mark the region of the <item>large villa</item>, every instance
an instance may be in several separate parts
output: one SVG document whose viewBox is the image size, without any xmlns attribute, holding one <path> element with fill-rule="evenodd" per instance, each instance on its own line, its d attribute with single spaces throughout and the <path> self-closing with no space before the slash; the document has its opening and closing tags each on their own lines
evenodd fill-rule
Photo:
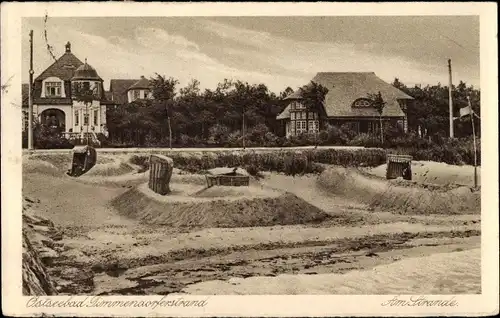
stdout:
<svg viewBox="0 0 500 318">
<path fill-rule="evenodd" d="M 407 132 L 407 108 L 409 103 L 413 98 L 381 79 L 371 72 L 362 73 L 356 72 L 346 72 L 342 73 L 332 72 L 320 72 L 311 80 L 328 89 L 323 106 L 319 109 L 307 109 L 302 100 L 302 88 L 286 97 L 287 107 L 276 118 L 285 122 L 286 136 L 293 136 L 308 132 L 313 133 L 317 132 L 327 124 L 338 126 L 346 124 L 359 133 L 375 133 L 379 126 L 380 115 L 373 106 L 369 95 L 380 93 L 386 103 L 382 115 L 382 122 L 401 125 L 399 126 Z"/>
<path fill-rule="evenodd" d="M 83 62 L 74 55 L 71 50 L 71 45 L 69 41 L 65 46 L 65 53 L 39 75 L 35 79 L 33 85 L 33 106 L 34 114 L 42 124 L 56 129 L 68 138 L 80 138 L 86 135 L 91 135 L 93 139 L 101 135 L 107 136 L 106 119 L 106 111 L 109 107 L 113 107 L 139 99 L 150 98 L 149 81 L 143 77 L 136 79 L 110 79 L 110 91 L 104 91 L 103 80 L 95 69 L 85 61 Z M 28 113 L 29 85 L 24 83 L 22 87 L 23 103 L 23 130 L 27 130 L 28 120 Z M 93 90 L 92 102 L 86 104 L 77 100 L 75 93 L 77 86 Z"/>
</svg>

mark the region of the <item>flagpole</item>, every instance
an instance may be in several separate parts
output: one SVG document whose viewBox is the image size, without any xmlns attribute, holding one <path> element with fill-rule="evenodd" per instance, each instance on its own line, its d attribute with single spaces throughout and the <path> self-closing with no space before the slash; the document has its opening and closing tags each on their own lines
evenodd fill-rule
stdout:
<svg viewBox="0 0 500 318">
<path fill-rule="evenodd" d="M 448 92 L 449 94 L 449 132 L 450 138 L 454 138 L 454 134 L 453 111 L 452 89 L 452 72 L 451 59 L 448 59 L 449 82 Z"/>
<path fill-rule="evenodd" d="M 33 66 L 33 30 L 30 30 L 29 36 L 30 38 L 30 62 L 29 77 L 28 108 L 28 150 L 34 150 L 33 129 L 33 96 L 33 73 L 34 75 Z"/>
<path fill-rule="evenodd" d="M 473 136 L 474 156 L 474 187 L 477 188 L 477 159 L 476 140 L 475 132 L 474 117 L 474 112 L 473 112 L 469 96 L 467 96 L 469 106 L 470 110 L 472 128 Z"/>
</svg>

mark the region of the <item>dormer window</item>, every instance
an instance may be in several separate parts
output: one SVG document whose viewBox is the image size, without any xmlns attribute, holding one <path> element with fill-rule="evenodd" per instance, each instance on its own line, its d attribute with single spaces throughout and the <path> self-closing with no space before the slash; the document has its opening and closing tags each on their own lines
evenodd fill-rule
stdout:
<svg viewBox="0 0 500 318">
<path fill-rule="evenodd" d="M 84 81 L 86 82 L 82 82 L 82 86 L 83 90 L 87 91 L 90 90 L 90 82 Z"/>
<path fill-rule="evenodd" d="M 135 90 L 133 91 L 134 95 L 134 100 L 140 99 L 140 90 Z"/>
<path fill-rule="evenodd" d="M 45 96 L 48 97 L 61 97 L 61 90 L 62 86 L 61 82 L 46 82 L 45 85 L 46 89 L 45 92 Z"/>
<path fill-rule="evenodd" d="M 361 98 L 362 99 L 357 99 L 355 102 L 354 100 L 353 107 L 361 108 L 365 108 L 373 106 L 372 105 L 371 101 L 367 99 Z"/>
</svg>

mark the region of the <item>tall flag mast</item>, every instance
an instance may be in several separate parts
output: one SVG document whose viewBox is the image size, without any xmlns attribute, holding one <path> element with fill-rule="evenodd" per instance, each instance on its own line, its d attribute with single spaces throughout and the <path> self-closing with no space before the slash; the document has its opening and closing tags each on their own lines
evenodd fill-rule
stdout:
<svg viewBox="0 0 500 318">
<path fill-rule="evenodd" d="M 450 138 L 454 138 L 454 131 L 453 110 L 452 91 L 452 74 L 451 63 L 451 59 L 448 59 L 449 82 L 448 88 L 449 92 L 449 130 Z"/>
<path fill-rule="evenodd" d="M 33 144 L 33 73 L 34 75 L 33 66 L 33 30 L 31 30 L 29 34 L 30 40 L 30 58 L 29 81 L 29 94 L 28 117 L 28 147 L 29 151 L 34 149 Z"/>
</svg>

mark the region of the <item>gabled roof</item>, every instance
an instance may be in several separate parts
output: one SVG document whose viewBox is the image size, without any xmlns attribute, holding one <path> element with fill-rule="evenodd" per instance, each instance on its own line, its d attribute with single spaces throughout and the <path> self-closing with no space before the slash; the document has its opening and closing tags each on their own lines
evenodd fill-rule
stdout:
<svg viewBox="0 0 500 318">
<path fill-rule="evenodd" d="M 129 87 L 128 90 L 137 89 L 149 89 L 150 87 L 150 83 L 148 79 L 147 79 L 143 76 L 141 76 L 141 79 Z"/>
<path fill-rule="evenodd" d="M 112 100 L 118 104 L 123 104 L 127 103 L 128 99 L 127 98 L 127 90 L 133 85 L 140 80 L 138 79 L 111 79 L 110 82 L 110 91 L 112 96 Z"/>
<path fill-rule="evenodd" d="M 84 64 L 76 56 L 71 53 L 71 51 L 66 51 L 65 53 L 44 71 L 34 80 L 37 81 L 41 81 L 49 77 L 57 77 L 65 81 L 69 81 L 73 76 L 73 74 L 77 68 Z"/>
<path fill-rule="evenodd" d="M 325 97 L 324 107 L 328 117 L 369 117 L 378 116 L 378 112 L 373 108 L 353 108 L 352 105 L 354 101 L 360 98 L 366 98 L 371 94 L 376 94 L 380 91 L 386 104 L 383 111 L 383 116 L 403 117 L 404 115 L 399 105 L 398 100 L 409 100 L 413 98 L 378 77 L 372 72 L 345 72 L 341 73 L 335 72 L 320 72 L 311 80 L 327 88 L 328 92 Z M 302 95 L 302 88 L 284 98 L 287 100 L 300 99 Z M 289 105 L 282 113 L 277 116 L 277 119 L 284 119 L 289 117 Z"/>
</svg>

